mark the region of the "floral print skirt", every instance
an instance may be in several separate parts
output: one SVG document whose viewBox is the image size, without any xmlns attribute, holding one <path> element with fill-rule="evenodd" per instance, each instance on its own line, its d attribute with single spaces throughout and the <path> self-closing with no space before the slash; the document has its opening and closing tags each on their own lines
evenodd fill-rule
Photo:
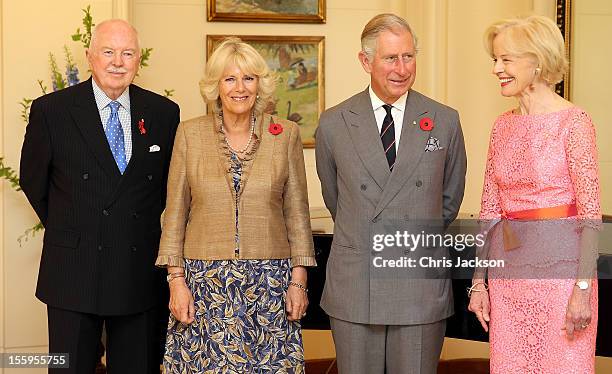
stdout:
<svg viewBox="0 0 612 374">
<path fill-rule="evenodd" d="M 235 373 L 239 374 L 254 373 L 304 373 L 304 361 L 300 322 L 288 322 L 285 310 L 285 294 L 290 277 L 290 260 L 216 260 L 210 261 L 185 259 L 186 282 L 194 297 L 195 321 L 189 325 L 181 324 L 170 314 L 163 366 L 165 373 Z"/>
</svg>

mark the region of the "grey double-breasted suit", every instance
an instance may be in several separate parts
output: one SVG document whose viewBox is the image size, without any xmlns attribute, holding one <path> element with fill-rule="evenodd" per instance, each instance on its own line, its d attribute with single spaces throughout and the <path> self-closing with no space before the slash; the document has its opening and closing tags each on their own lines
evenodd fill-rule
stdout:
<svg viewBox="0 0 612 374">
<path fill-rule="evenodd" d="M 390 172 L 378 132 L 370 98 L 367 89 L 322 114 L 316 136 L 316 162 L 325 203 L 334 220 L 334 236 L 326 272 L 326 281 L 320 306 L 332 317 L 354 323 L 384 325 L 410 325 L 431 323 L 445 319 L 453 313 L 451 283 L 450 279 L 420 279 L 409 272 L 402 276 L 373 276 L 372 257 L 372 235 L 389 233 L 390 228 L 400 227 L 406 230 L 420 230 L 424 222 L 438 222 L 442 228 L 447 226 L 456 218 L 463 197 L 466 168 L 466 156 L 458 112 L 427 97 L 411 89 L 408 94 L 395 167 Z M 423 130 L 419 124 L 425 118 L 433 119 L 434 127 L 429 131 Z M 436 151 L 426 151 L 428 141 L 437 140 Z M 435 256 L 443 256 L 446 250 L 438 247 Z"/>
</svg>

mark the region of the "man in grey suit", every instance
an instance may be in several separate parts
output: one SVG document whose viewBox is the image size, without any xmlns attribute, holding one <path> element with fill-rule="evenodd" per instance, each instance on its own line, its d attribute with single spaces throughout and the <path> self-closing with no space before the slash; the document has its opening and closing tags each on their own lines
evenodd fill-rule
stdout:
<svg viewBox="0 0 612 374">
<path fill-rule="evenodd" d="M 416 37 L 405 20 L 393 14 L 381 14 L 371 19 L 362 32 L 359 59 L 365 71 L 370 74 L 371 83 L 368 88 L 322 114 L 316 136 L 316 163 L 325 203 L 334 220 L 334 236 L 326 272 L 326 281 L 321 302 L 322 307 L 330 317 L 340 373 L 360 374 L 399 373 L 436 373 L 444 336 L 447 318 L 453 313 L 451 280 L 416 260 L 416 267 L 391 268 L 382 266 L 399 253 L 404 258 L 444 259 L 448 252 L 440 245 L 427 248 L 422 243 L 409 249 L 403 239 L 390 248 L 380 249 L 382 234 L 397 239 L 396 233 L 415 234 L 444 230 L 456 217 L 463 197 L 466 168 L 466 156 L 458 112 L 411 89 L 416 73 Z"/>
</svg>

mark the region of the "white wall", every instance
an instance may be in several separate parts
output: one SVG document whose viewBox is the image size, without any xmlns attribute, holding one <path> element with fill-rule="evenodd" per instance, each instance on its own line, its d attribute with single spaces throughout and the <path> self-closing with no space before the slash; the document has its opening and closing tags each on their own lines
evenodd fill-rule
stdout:
<svg viewBox="0 0 612 374">
<path fill-rule="evenodd" d="M 2 250 L 0 250 L 0 353 L 4 352 L 4 326 L 5 302 L 4 291 L 6 280 L 4 270 L 4 246 L 2 246 Z M 2 0 L 0 0 L 0 93 L 3 92 L 2 88 L 4 87 L 3 82 L 3 45 L 4 45 L 2 36 L 3 24 L 3 13 Z M 4 237 L 4 210 L 3 197 L 0 201 L 0 239 Z M 4 135 L 4 131 L 0 131 L 0 153 L 3 154 L 4 149 L 3 145 Z M 3 118 L 4 112 L 4 104 L 2 100 L 0 100 L 0 118 Z M 0 196 L 4 196 L 5 183 L 0 183 Z"/>
<path fill-rule="evenodd" d="M 591 0 L 587 1 L 574 1 L 574 15 L 572 49 L 572 79 L 571 92 L 572 100 L 591 114 L 596 127 L 600 162 L 600 172 L 602 195 L 602 206 L 604 213 L 612 214 L 612 149 L 611 145 L 612 133 L 612 113 L 610 109 L 612 94 L 612 75 L 608 73 L 612 56 L 612 2 L 605 0 Z"/>
</svg>

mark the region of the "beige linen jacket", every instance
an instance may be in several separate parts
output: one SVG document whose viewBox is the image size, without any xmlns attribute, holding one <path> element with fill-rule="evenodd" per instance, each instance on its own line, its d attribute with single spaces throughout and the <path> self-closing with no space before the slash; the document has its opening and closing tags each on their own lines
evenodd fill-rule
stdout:
<svg viewBox="0 0 612 374">
<path fill-rule="evenodd" d="M 168 178 L 167 199 L 160 245 L 156 266 L 184 266 L 184 258 L 205 260 L 242 259 L 279 259 L 290 258 L 292 266 L 316 266 L 308 205 L 307 186 L 302 146 L 298 127 L 295 123 L 266 115 L 259 115 L 255 127 L 255 133 L 259 144 L 255 153 L 246 157 L 241 183 L 238 218 L 240 243 L 239 254 L 235 256 L 236 210 L 236 198 L 230 173 L 229 150 L 225 144 L 219 116 L 211 115 L 196 118 L 180 123 L 177 131 Z M 274 136 L 268 129 L 271 122 L 282 124 L 283 132 Z"/>
</svg>

